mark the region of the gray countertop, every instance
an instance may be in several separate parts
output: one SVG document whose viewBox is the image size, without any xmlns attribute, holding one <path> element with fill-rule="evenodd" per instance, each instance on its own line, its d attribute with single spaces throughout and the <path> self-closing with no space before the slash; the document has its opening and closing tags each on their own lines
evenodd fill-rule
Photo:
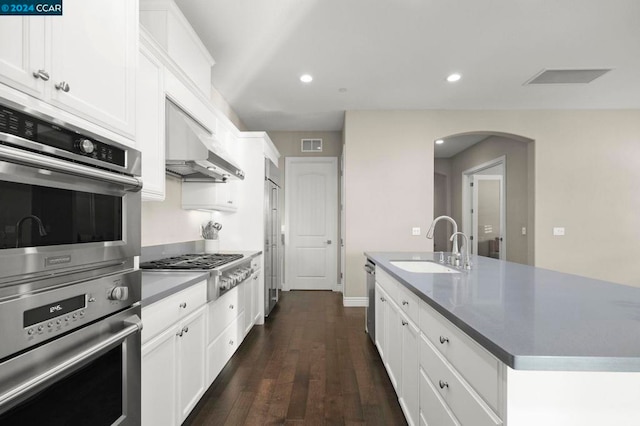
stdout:
<svg viewBox="0 0 640 426">
<path fill-rule="evenodd" d="M 207 279 L 214 270 L 210 271 L 165 271 L 142 270 L 142 306 L 148 306 L 199 282 Z M 262 254 L 262 251 L 236 251 L 232 253 L 243 254 L 243 258 L 233 262 L 227 263 L 224 267 L 232 266 L 235 263 L 239 263 L 247 259 L 250 259 Z"/>
<path fill-rule="evenodd" d="M 435 260 L 434 253 L 382 252 L 366 252 L 365 256 L 392 276 L 511 368 L 527 370 L 612 371 L 640 371 L 640 288 L 631 287 L 504 261 L 474 256 L 472 270 L 454 274 L 429 274 L 408 272 L 392 265 L 391 260 Z"/>
</svg>

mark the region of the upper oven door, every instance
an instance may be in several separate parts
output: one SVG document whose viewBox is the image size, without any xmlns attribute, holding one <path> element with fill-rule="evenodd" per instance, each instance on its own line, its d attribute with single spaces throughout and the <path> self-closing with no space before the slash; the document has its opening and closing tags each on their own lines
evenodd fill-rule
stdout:
<svg viewBox="0 0 640 426">
<path fill-rule="evenodd" d="M 28 151 L 0 143 L 0 270 L 4 271 L 0 279 L 0 284 L 32 279 L 56 272 L 63 272 L 96 267 L 107 262 L 140 255 L 140 235 L 141 181 L 137 178 Z"/>
</svg>

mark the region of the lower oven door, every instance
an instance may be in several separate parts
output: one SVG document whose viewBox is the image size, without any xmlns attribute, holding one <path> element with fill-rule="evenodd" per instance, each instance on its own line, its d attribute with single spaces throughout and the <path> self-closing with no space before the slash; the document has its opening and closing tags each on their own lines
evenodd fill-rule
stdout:
<svg viewBox="0 0 640 426">
<path fill-rule="evenodd" d="M 121 425 L 139 425 L 141 416 L 140 380 L 141 364 L 141 333 L 140 306 L 126 310 L 4 361 L 0 365 L 0 424 L 15 425 L 90 425 L 94 426 Z"/>
</svg>

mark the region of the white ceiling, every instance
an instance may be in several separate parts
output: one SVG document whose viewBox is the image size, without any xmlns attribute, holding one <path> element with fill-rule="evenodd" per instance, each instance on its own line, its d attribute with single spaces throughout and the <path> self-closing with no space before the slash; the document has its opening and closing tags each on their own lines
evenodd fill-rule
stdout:
<svg viewBox="0 0 640 426">
<path fill-rule="evenodd" d="M 345 110 L 380 109 L 640 109 L 640 0 L 283 0 L 267 1 L 245 0 L 175 0 L 217 62 L 212 69 L 212 82 L 251 130 L 342 130 Z M 610 72 L 589 84 L 523 86 L 525 82 L 545 68 L 552 69 L 613 68 Z M 456 84 L 447 83 L 444 78 L 452 72 L 460 72 L 464 77 Z M 302 73 L 313 74 L 314 82 L 305 85 L 298 80 Z"/>
</svg>

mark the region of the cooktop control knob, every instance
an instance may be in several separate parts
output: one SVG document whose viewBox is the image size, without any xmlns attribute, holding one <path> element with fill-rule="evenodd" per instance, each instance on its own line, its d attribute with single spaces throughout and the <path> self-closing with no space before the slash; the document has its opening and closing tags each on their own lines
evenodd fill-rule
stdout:
<svg viewBox="0 0 640 426">
<path fill-rule="evenodd" d="M 111 300 L 123 301 L 128 299 L 128 293 L 129 291 L 128 287 L 120 286 L 116 286 L 110 290 L 108 295 L 108 299 Z"/>
<path fill-rule="evenodd" d="M 220 289 L 222 290 L 226 290 L 228 289 L 230 284 L 228 279 L 221 279 L 220 282 Z"/>
<path fill-rule="evenodd" d="M 86 154 L 90 154 L 94 152 L 95 148 L 96 148 L 94 142 L 90 140 L 85 138 L 82 138 L 77 140 L 76 144 L 79 150 L 84 153 Z"/>
</svg>

